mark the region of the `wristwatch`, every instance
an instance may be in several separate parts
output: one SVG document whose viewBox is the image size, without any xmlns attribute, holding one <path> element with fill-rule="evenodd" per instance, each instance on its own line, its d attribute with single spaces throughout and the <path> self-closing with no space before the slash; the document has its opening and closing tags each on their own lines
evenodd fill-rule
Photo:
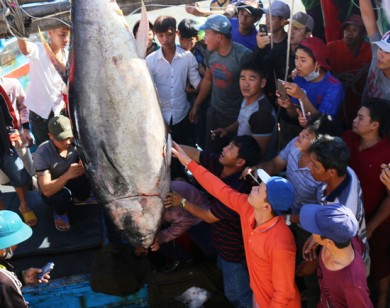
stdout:
<svg viewBox="0 0 390 308">
<path fill-rule="evenodd" d="M 289 214 L 287 214 L 285 218 L 285 222 L 287 226 L 291 226 L 291 219 L 290 221 L 291 215 Z"/>
<path fill-rule="evenodd" d="M 187 200 L 184 198 L 180 201 L 179 206 L 182 208 L 186 207 L 185 206 L 185 204 Z"/>
</svg>

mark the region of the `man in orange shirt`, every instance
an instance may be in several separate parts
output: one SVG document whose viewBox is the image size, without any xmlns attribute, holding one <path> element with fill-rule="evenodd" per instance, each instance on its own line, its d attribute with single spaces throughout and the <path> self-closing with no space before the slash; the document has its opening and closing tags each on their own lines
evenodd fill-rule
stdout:
<svg viewBox="0 0 390 308">
<path fill-rule="evenodd" d="M 249 195 L 237 192 L 207 170 L 194 161 L 175 143 L 172 152 L 188 170 L 192 173 L 197 181 L 211 194 L 224 204 L 237 212 L 240 216 L 246 256 L 250 278 L 250 285 L 254 294 L 253 307 L 301 307 L 300 295 L 294 281 L 296 248 L 293 236 L 283 219 L 280 212 L 288 210 L 294 201 L 294 190 L 288 181 L 280 177 L 271 177 L 262 170 L 257 171 L 263 182 L 258 186 L 253 187 Z"/>
</svg>

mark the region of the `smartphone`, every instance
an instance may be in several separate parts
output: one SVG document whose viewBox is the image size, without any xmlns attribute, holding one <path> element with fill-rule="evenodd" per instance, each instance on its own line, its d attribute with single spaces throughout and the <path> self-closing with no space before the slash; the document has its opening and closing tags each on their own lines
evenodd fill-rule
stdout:
<svg viewBox="0 0 390 308">
<path fill-rule="evenodd" d="M 259 27 L 259 32 L 262 32 L 266 34 L 267 36 L 268 34 L 268 29 L 266 24 L 260 24 Z"/>
<path fill-rule="evenodd" d="M 38 274 L 37 278 L 40 280 L 48 273 L 52 270 L 53 270 L 54 266 L 54 263 L 52 262 L 48 262 L 45 266 L 41 268 L 42 272 Z"/>
<path fill-rule="evenodd" d="M 282 99 L 285 100 L 287 99 L 287 95 L 286 90 L 284 86 L 284 81 L 280 79 L 278 79 L 277 84 L 277 89 L 280 95 L 281 100 Z"/>
</svg>

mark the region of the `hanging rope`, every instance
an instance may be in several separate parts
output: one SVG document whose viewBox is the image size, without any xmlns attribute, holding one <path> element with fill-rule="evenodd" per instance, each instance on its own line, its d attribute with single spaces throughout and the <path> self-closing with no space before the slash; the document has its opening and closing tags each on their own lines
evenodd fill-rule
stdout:
<svg viewBox="0 0 390 308">
<path fill-rule="evenodd" d="M 0 0 L 0 4 L 2 8 L 2 13 L 3 19 L 6 25 L 9 32 L 14 36 L 18 37 L 22 37 L 24 38 L 29 36 L 24 25 L 23 17 L 22 15 L 22 11 L 17 1 L 18 0 Z"/>
<path fill-rule="evenodd" d="M 289 68 L 290 50 L 291 31 L 292 27 L 292 19 L 294 8 L 294 4 L 295 0 L 292 0 L 290 14 L 289 23 L 289 27 L 287 35 L 287 45 L 286 64 L 286 69 L 285 73 L 284 80 L 287 80 Z"/>
<path fill-rule="evenodd" d="M 272 9 L 271 4 L 272 4 L 271 0 L 269 0 L 269 13 L 270 25 L 271 41 L 271 50 L 273 47 L 273 32 L 272 17 Z"/>
</svg>

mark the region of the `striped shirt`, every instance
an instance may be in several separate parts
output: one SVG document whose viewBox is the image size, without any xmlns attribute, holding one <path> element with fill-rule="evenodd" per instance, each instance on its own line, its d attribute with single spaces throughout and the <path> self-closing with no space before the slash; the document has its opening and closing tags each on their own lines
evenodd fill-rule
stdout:
<svg viewBox="0 0 390 308">
<path fill-rule="evenodd" d="M 291 183 L 294 188 L 295 192 L 295 199 L 293 204 L 291 208 L 293 214 L 299 214 L 301 207 L 306 204 L 316 204 L 322 195 L 322 183 L 314 180 L 312 176 L 308 167 L 299 168 L 299 161 L 301 157 L 301 151 L 294 145 L 298 137 L 296 137 L 288 143 L 288 144 L 279 154 L 281 158 L 287 162 L 286 176 L 287 180 Z"/>
<path fill-rule="evenodd" d="M 234 211 L 226 206 L 217 199 L 212 197 L 213 199 L 210 205 L 210 210 L 213 215 L 220 220 L 212 224 L 211 225 L 211 234 L 212 242 L 218 253 L 224 260 L 231 262 L 241 262 L 245 260 L 245 253 L 240 220 L 240 216 Z M 216 153 L 211 153 L 203 150 L 200 155 L 200 164 L 209 170 L 210 172 L 219 177 L 224 167 L 220 164 L 219 159 L 220 154 Z M 228 177 L 220 178 L 228 185 L 239 192 L 249 194 L 253 185 L 249 179 L 247 180 L 240 179 L 241 171 Z"/>
</svg>

